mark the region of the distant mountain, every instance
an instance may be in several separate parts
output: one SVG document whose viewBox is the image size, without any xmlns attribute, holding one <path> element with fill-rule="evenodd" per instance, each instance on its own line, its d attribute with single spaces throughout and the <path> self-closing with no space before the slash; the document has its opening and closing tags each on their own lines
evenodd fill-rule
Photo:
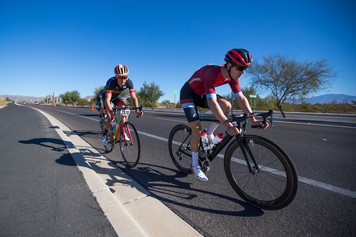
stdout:
<svg viewBox="0 0 356 237">
<path fill-rule="evenodd" d="M 356 101 L 356 96 L 352 96 L 343 94 L 327 94 L 323 95 L 312 97 L 306 100 L 306 102 L 311 104 L 322 103 L 347 103 L 352 104 L 352 101 Z"/>
<path fill-rule="evenodd" d="M 327 94 L 323 95 L 312 97 L 306 100 L 307 103 L 315 104 L 318 103 L 347 103 L 352 104 L 352 101 L 356 101 L 356 96 L 352 96 L 343 94 Z M 0 97 L 6 98 L 7 97 L 14 101 L 15 101 L 17 97 L 17 102 L 27 101 L 28 102 L 32 102 L 36 101 L 40 102 L 45 100 L 45 97 L 37 97 L 18 95 L 0 95 Z M 93 98 L 95 96 L 87 96 L 83 98 L 89 100 Z M 289 101 L 287 102 L 294 103 L 302 103 L 299 101 Z"/>
<path fill-rule="evenodd" d="M 87 96 L 82 99 L 85 99 L 89 101 L 96 96 Z"/>
<path fill-rule="evenodd" d="M 316 96 L 308 98 L 304 100 L 307 103 L 314 104 L 321 103 L 319 104 L 327 103 L 325 104 L 332 103 L 346 103 L 353 104 L 352 101 L 356 101 L 356 96 L 352 96 L 343 94 L 326 94 L 324 95 Z M 302 101 L 297 99 L 298 100 L 287 100 L 288 103 L 293 103 L 298 104 L 302 103 Z"/>
<path fill-rule="evenodd" d="M 0 97 L 7 98 L 7 97 L 11 99 L 13 101 L 17 100 L 17 102 L 24 102 L 22 101 L 31 102 L 35 102 L 35 101 L 39 102 L 44 101 L 46 97 L 35 97 L 31 96 L 15 95 L 0 95 Z M 87 96 L 83 98 L 88 100 L 88 101 L 94 97 L 95 96 Z"/>
</svg>

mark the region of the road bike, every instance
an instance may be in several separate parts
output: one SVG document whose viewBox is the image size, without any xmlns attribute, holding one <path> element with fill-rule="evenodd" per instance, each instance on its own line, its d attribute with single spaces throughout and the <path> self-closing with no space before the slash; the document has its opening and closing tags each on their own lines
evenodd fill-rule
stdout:
<svg viewBox="0 0 356 237">
<path fill-rule="evenodd" d="M 140 142 L 138 134 L 136 129 L 134 125 L 128 121 L 131 110 L 138 110 L 142 111 L 142 106 L 138 108 L 128 108 L 130 107 L 123 108 L 119 108 L 114 105 L 113 109 L 115 116 L 115 118 L 108 131 L 107 136 L 108 145 L 104 146 L 107 153 L 112 151 L 117 143 L 121 144 L 120 145 L 120 150 L 125 163 L 129 167 L 134 167 L 138 164 L 140 157 Z M 106 115 L 103 120 L 99 120 L 102 130 L 107 120 Z"/>
<path fill-rule="evenodd" d="M 224 168 L 227 179 L 234 190 L 242 199 L 255 206 L 264 209 L 277 210 L 285 207 L 292 202 L 296 194 L 298 187 L 298 178 L 296 170 L 292 161 L 286 152 L 276 144 L 270 140 L 261 136 L 246 134 L 246 128 L 249 114 L 237 115 L 232 114 L 230 120 L 237 128 L 242 129 L 242 133 L 236 136 L 230 136 L 227 132 L 221 142 L 211 149 L 204 150 L 201 140 L 199 155 L 199 162 L 202 169 L 205 172 L 209 171 L 212 161 L 217 157 L 224 158 Z M 190 168 L 191 162 L 191 150 L 190 146 L 191 128 L 184 124 L 178 124 L 170 132 L 168 143 L 170 155 L 175 166 L 182 172 L 188 174 L 192 173 Z M 270 122 L 273 126 L 273 111 L 271 110 L 265 113 L 253 114 L 255 116 L 259 116 L 263 118 L 263 123 Z M 219 154 L 226 145 L 227 147 L 224 155 Z M 217 121 L 213 119 L 201 119 L 201 121 Z"/>
</svg>

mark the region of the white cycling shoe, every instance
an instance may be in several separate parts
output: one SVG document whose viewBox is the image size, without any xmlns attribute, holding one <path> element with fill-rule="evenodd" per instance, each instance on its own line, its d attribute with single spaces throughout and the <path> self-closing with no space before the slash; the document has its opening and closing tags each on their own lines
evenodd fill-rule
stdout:
<svg viewBox="0 0 356 237">
<path fill-rule="evenodd" d="M 204 173 L 199 165 L 197 166 L 191 166 L 191 171 L 194 173 L 195 177 L 201 181 L 208 181 L 208 179 Z"/>
<path fill-rule="evenodd" d="M 107 146 L 108 145 L 107 136 L 105 135 L 103 135 L 103 140 L 102 141 L 104 146 Z"/>
</svg>

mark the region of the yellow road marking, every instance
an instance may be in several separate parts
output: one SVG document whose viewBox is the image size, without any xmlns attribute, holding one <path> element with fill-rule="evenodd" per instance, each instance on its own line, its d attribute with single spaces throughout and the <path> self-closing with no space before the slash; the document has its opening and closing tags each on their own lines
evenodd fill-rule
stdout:
<svg viewBox="0 0 356 237">
<path fill-rule="evenodd" d="M 319 124 L 306 123 L 298 122 L 293 122 L 277 121 L 272 121 L 275 123 L 281 123 L 292 124 L 303 125 L 318 126 L 330 127 L 341 128 L 350 128 L 355 129 L 356 127 L 345 126 L 335 125 Z"/>
</svg>

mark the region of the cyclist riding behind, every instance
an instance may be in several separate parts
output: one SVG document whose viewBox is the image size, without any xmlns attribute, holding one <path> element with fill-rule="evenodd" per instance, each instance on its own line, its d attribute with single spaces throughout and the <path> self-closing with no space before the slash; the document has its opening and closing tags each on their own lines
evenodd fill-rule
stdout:
<svg viewBox="0 0 356 237">
<path fill-rule="evenodd" d="M 202 181 L 209 181 L 199 165 L 198 158 L 201 135 L 202 135 L 202 128 L 198 113 L 197 106 L 204 108 L 209 108 L 215 117 L 219 122 L 212 122 L 206 131 L 210 144 L 214 139 L 213 133 L 220 124 L 224 125 L 228 134 L 232 136 L 238 135 L 242 132 L 228 120 L 227 115 L 231 109 L 231 103 L 221 96 L 216 94 L 215 88 L 228 83 L 237 99 L 238 104 L 244 113 L 253 113 L 247 98 L 243 94 L 239 85 L 239 79 L 245 72 L 245 71 L 252 62 L 252 56 L 246 49 L 231 49 L 225 56 L 225 65 L 207 65 L 196 71 L 193 75 L 183 86 L 180 93 L 180 101 L 192 131 L 191 141 L 190 142 L 192 154 L 192 163 L 191 170 L 198 179 Z M 266 129 L 269 125 L 256 120 L 254 116 L 249 116 L 250 122 L 254 125 L 260 126 L 260 128 Z"/>
<path fill-rule="evenodd" d="M 125 108 L 127 105 L 125 100 L 120 95 L 124 90 L 128 89 L 134 105 L 137 109 L 138 105 L 138 100 L 135 93 L 132 81 L 128 77 L 129 72 L 128 68 L 124 65 L 120 64 L 121 65 L 116 66 L 114 70 L 116 76 L 111 78 L 107 81 L 105 88 L 106 88 L 105 95 L 105 105 L 108 111 L 107 116 L 108 114 L 108 118 L 103 134 L 103 142 L 104 146 L 108 146 L 107 136 L 108 130 L 111 124 L 115 120 L 115 115 L 111 103 L 115 104 L 119 108 Z M 143 115 L 143 111 L 136 109 L 136 114 L 139 118 Z"/>
<path fill-rule="evenodd" d="M 102 122 L 104 118 L 104 114 L 107 112 L 106 109 L 104 101 L 105 100 L 105 96 L 106 88 L 104 87 L 98 94 L 96 100 L 96 108 L 99 112 L 99 116 L 100 122 Z"/>
</svg>

